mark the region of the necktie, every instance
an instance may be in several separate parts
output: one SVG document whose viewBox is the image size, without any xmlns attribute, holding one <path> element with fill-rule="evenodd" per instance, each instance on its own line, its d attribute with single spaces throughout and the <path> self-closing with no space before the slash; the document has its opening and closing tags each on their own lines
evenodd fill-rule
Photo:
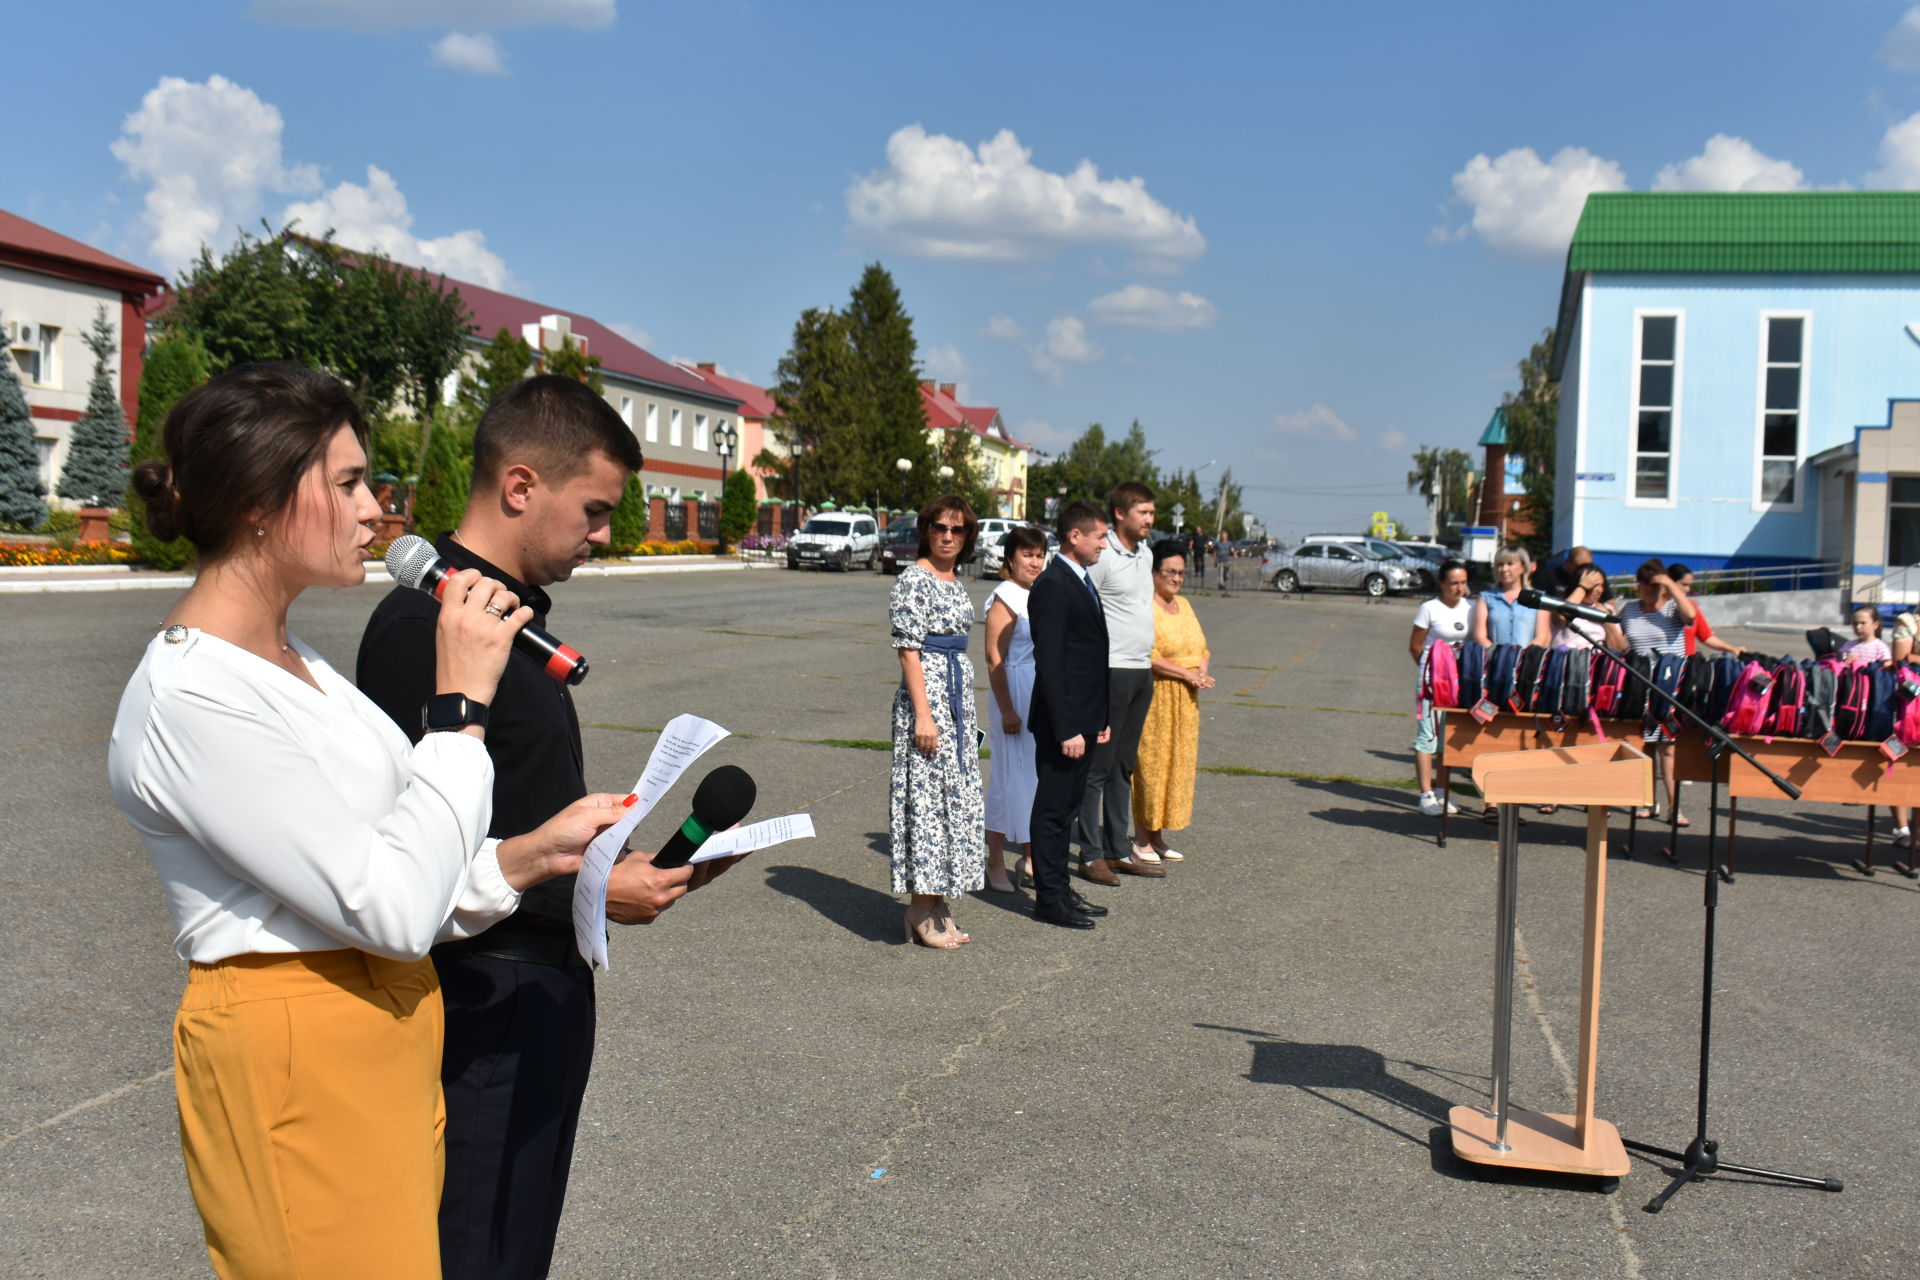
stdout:
<svg viewBox="0 0 1920 1280">
<path fill-rule="evenodd" d="M 1087 575 L 1082 578 L 1097 609 L 1102 607 L 1101 598 L 1097 589 L 1091 579 L 1090 575 Z"/>
</svg>

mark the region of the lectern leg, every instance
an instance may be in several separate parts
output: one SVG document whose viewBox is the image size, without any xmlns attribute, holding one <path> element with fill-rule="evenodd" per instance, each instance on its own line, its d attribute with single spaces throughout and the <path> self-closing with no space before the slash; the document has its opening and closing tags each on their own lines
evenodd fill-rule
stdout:
<svg viewBox="0 0 1920 1280">
<path fill-rule="evenodd" d="M 1495 1119 L 1494 1151 L 1508 1152 L 1509 1080 L 1514 987 L 1517 860 L 1518 806 L 1510 803 L 1498 807 L 1495 985 L 1492 1078 L 1492 1107 Z"/>
</svg>

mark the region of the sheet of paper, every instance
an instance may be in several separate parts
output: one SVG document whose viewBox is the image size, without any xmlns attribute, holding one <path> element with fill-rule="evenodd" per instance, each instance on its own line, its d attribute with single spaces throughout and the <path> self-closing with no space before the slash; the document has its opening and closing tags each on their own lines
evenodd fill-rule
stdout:
<svg viewBox="0 0 1920 1280">
<path fill-rule="evenodd" d="M 587 848 L 576 880 L 572 908 L 576 945 L 582 957 L 596 970 L 608 969 L 606 938 L 606 883 L 630 833 L 681 776 L 706 751 L 730 732 L 717 724 L 690 714 L 681 714 L 666 725 L 633 789 L 634 801 L 621 820 L 598 835 Z"/>
<path fill-rule="evenodd" d="M 796 839 L 813 837 L 815 833 L 810 814 L 800 813 L 766 820 L 744 827 L 737 827 L 711 835 L 689 861 L 695 863 L 751 852 Z"/>
</svg>

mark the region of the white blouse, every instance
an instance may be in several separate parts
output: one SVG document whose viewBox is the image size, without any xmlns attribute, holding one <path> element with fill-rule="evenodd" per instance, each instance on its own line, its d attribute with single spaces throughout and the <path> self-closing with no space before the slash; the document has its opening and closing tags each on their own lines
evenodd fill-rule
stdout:
<svg viewBox="0 0 1920 1280">
<path fill-rule="evenodd" d="M 520 899 L 499 870 L 496 841 L 487 838 L 494 771 L 483 742 L 466 734 L 435 732 L 413 747 L 385 713 L 302 641 L 288 636 L 320 688 L 255 655 L 196 628 L 170 628 L 152 641 L 122 696 L 111 739 L 108 769 L 113 796 L 147 846 L 178 929 L 174 950 L 185 960 L 209 963 L 237 955 L 355 948 L 397 959 L 422 958 L 435 941 L 474 935 L 514 911 Z"/>
</svg>

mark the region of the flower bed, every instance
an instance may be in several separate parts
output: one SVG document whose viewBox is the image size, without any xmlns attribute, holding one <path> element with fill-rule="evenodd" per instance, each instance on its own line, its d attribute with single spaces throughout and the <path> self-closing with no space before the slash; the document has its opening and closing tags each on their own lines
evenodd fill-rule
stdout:
<svg viewBox="0 0 1920 1280">
<path fill-rule="evenodd" d="M 65 545 L 49 542 L 19 543 L 0 543 L 0 567 L 57 567 L 130 564 L 137 558 L 130 546 L 113 542 L 91 541 Z"/>
<path fill-rule="evenodd" d="M 624 548 L 607 547 L 596 552 L 599 557 L 606 558 L 665 556 L 684 555 L 713 555 L 717 547 L 716 543 L 686 539 L 675 542 L 657 541 L 646 541 L 635 546 Z"/>
</svg>

